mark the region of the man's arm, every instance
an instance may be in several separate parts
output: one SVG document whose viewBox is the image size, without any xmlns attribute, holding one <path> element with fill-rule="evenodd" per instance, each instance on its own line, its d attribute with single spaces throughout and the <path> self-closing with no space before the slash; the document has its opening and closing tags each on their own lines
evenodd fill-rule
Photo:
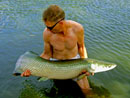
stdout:
<svg viewBox="0 0 130 98">
<path fill-rule="evenodd" d="M 52 57 L 52 49 L 51 45 L 47 42 L 44 42 L 44 50 L 42 54 L 39 56 L 45 59 L 49 59 L 48 60 Z"/>
<path fill-rule="evenodd" d="M 39 56 L 45 59 L 50 59 L 52 56 L 52 52 L 51 45 L 49 43 L 50 36 L 47 34 L 49 34 L 46 30 L 46 28 L 43 33 L 44 47 L 44 52 Z M 30 70 L 26 70 L 20 75 L 22 76 L 29 77 L 31 74 Z"/>
<path fill-rule="evenodd" d="M 50 32 L 46 31 L 48 30 L 46 28 L 43 33 L 43 37 L 44 45 L 44 50 L 42 54 L 39 56 L 45 59 L 50 59 L 52 56 L 52 46 L 50 44 L 50 39 L 51 35 Z"/>
<path fill-rule="evenodd" d="M 81 58 L 88 58 L 87 53 L 87 51 L 85 47 L 84 40 L 84 30 L 82 26 L 81 26 L 77 33 L 78 44 L 77 42 L 78 46 L 78 51 L 80 55 Z M 84 94 L 86 94 L 90 89 L 89 81 L 88 83 L 87 77 L 83 77 L 83 78 L 77 81 L 77 82 L 81 89 Z M 89 76 L 89 72 L 88 72 L 85 70 L 84 70 L 81 72 L 87 75 L 85 76 Z"/>
<path fill-rule="evenodd" d="M 81 27 L 77 33 L 78 45 L 78 51 L 80 55 L 81 58 L 88 58 L 87 51 L 85 47 L 84 40 L 84 30 L 82 26 Z"/>
</svg>

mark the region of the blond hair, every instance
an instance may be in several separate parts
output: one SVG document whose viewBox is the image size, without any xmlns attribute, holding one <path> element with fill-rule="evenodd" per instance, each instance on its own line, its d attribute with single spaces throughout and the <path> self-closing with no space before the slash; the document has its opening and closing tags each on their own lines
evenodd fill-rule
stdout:
<svg viewBox="0 0 130 98">
<path fill-rule="evenodd" d="M 43 21 L 46 22 L 47 21 L 56 22 L 60 19 L 66 18 L 65 17 L 65 13 L 59 6 L 55 5 L 50 5 L 43 13 Z"/>
</svg>

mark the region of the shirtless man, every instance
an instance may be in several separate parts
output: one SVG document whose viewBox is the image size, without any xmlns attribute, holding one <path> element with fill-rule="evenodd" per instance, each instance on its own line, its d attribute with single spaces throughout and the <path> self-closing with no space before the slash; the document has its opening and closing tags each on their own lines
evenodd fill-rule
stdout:
<svg viewBox="0 0 130 98">
<path fill-rule="evenodd" d="M 70 20 L 65 20 L 65 14 L 64 12 L 59 6 L 55 5 L 51 5 L 44 11 L 43 16 L 43 20 L 46 26 L 46 27 L 43 33 L 44 46 L 44 50 L 42 54 L 41 55 L 42 58 L 50 60 L 51 59 L 63 60 L 75 58 L 79 55 L 80 58 L 87 58 L 87 54 L 84 42 L 84 29 L 82 25 L 74 21 Z M 78 81 L 77 82 L 81 89 L 84 94 L 89 93 L 87 92 L 91 89 L 90 88 L 88 81 L 87 78 L 88 77 L 84 77 L 84 78 Z M 28 70 L 24 71 L 21 76 L 30 76 L 31 74 L 32 73 Z M 88 76 L 89 73 L 85 71 L 82 72 L 86 74 L 86 76 Z"/>
</svg>

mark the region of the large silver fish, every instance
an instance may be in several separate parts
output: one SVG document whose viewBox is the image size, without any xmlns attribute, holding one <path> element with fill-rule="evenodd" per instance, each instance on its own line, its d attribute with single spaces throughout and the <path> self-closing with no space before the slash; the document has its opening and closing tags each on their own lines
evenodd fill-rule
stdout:
<svg viewBox="0 0 130 98">
<path fill-rule="evenodd" d="M 28 69 L 31 71 L 31 75 L 34 76 L 44 77 L 50 79 L 73 79 L 78 77 L 83 70 L 85 70 L 91 73 L 96 73 L 110 70 L 116 67 L 116 64 L 102 61 L 93 59 L 88 59 L 90 58 L 84 59 L 78 59 L 68 60 L 64 60 L 52 61 L 44 59 L 40 57 L 35 53 L 30 51 L 28 52 L 27 52 L 21 56 L 20 57 L 17 62 L 16 65 L 14 72 L 14 74 L 22 73 L 23 72 Z"/>
</svg>

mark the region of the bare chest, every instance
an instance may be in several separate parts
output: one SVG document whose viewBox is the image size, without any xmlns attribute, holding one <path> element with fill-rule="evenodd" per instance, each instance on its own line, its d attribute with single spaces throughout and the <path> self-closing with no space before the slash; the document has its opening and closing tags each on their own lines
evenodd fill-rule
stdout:
<svg viewBox="0 0 130 98">
<path fill-rule="evenodd" d="M 61 51 L 65 49 L 73 49 L 77 44 L 77 39 L 76 35 L 75 35 L 72 33 L 66 35 L 60 34 L 54 34 L 51 38 L 50 42 L 54 49 L 58 50 L 62 50 Z"/>
</svg>

